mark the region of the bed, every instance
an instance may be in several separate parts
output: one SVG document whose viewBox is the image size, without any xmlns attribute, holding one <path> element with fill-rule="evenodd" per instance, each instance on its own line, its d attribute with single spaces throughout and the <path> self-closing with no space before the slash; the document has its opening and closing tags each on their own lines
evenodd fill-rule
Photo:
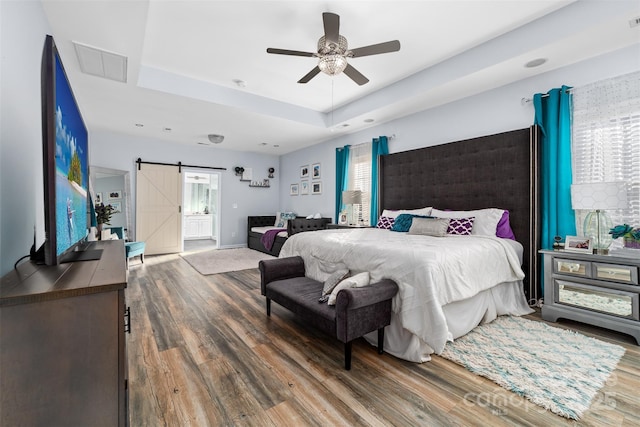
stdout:
<svg viewBox="0 0 640 427">
<path fill-rule="evenodd" d="M 389 353 L 406 360 L 421 362 L 429 360 L 432 353 L 440 353 L 446 342 L 465 334 L 482 322 L 488 322 L 503 314 L 521 315 L 531 312 L 526 300 L 536 298 L 538 294 L 537 283 L 538 214 L 537 203 L 537 130 L 531 128 L 382 156 L 380 163 L 381 210 L 413 209 L 433 206 L 443 210 L 466 211 L 494 207 L 508 210 L 512 229 L 518 241 L 488 236 L 453 236 L 441 238 L 417 235 L 374 228 L 329 230 L 292 236 L 283 245 L 280 256 L 300 255 L 304 258 L 309 277 L 322 281 L 334 269 L 344 266 L 354 271 L 369 271 L 372 279 L 390 278 L 398 283 L 400 290 L 393 302 L 392 323 L 386 330 L 384 347 Z M 365 338 L 373 344 L 378 344 L 374 333 Z M 481 258 L 473 253 L 483 253 Z"/>
</svg>

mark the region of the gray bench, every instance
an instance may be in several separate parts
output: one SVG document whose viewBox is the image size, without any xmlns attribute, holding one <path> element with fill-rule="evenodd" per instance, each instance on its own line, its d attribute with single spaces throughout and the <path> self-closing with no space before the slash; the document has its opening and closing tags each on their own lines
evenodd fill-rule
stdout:
<svg viewBox="0 0 640 427">
<path fill-rule="evenodd" d="M 310 324 L 342 341 L 345 345 L 345 369 L 349 370 L 351 366 L 352 341 L 372 331 L 378 330 L 378 353 L 383 354 L 384 327 L 390 324 L 392 299 L 398 291 L 398 286 L 393 280 L 385 279 L 365 287 L 344 289 L 338 292 L 335 306 L 317 302 L 322 293 L 323 283 L 306 277 L 303 258 L 298 256 L 259 261 L 259 269 L 261 273 L 261 292 L 266 298 L 267 317 L 271 315 L 271 304 L 272 300 L 291 311 Z"/>
</svg>

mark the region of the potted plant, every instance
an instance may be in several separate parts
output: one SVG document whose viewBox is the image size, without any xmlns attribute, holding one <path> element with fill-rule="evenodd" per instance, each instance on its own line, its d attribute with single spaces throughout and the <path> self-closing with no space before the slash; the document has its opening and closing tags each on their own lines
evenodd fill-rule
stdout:
<svg viewBox="0 0 640 427">
<path fill-rule="evenodd" d="M 622 237 L 624 240 L 624 247 L 636 249 L 640 249 L 640 228 L 635 228 L 635 229 L 627 224 L 619 225 L 612 228 L 609 233 L 615 239 Z"/>
<path fill-rule="evenodd" d="M 114 209 L 112 205 L 104 205 L 104 203 L 100 203 L 95 206 L 96 218 L 98 226 L 98 230 L 99 236 L 102 231 L 103 225 L 104 224 L 110 225 L 110 219 L 114 212 Z"/>
</svg>

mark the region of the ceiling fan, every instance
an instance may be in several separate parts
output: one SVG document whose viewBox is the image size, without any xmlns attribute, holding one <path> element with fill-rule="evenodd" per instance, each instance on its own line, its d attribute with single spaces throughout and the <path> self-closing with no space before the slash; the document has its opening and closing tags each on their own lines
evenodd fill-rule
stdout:
<svg viewBox="0 0 640 427">
<path fill-rule="evenodd" d="M 346 38 L 339 34 L 340 18 L 336 13 L 323 12 L 324 34 L 318 41 L 316 53 L 273 48 L 267 48 L 267 53 L 276 54 L 319 58 L 319 64 L 297 82 L 305 84 L 322 71 L 326 74 L 333 76 L 343 72 L 360 86 L 366 84 L 369 80 L 347 62 L 347 58 L 353 58 L 400 51 L 400 42 L 395 40 L 349 50 Z"/>
</svg>

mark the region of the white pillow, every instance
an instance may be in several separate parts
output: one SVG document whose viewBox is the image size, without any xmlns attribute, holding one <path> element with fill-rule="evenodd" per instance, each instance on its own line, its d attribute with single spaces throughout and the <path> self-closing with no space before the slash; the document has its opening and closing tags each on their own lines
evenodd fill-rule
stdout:
<svg viewBox="0 0 640 427">
<path fill-rule="evenodd" d="M 280 228 L 282 227 L 281 222 L 282 221 L 281 216 L 281 212 L 277 211 L 279 212 L 276 212 L 274 227 Z"/>
<path fill-rule="evenodd" d="M 369 285 L 370 277 L 369 272 L 363 272 L 347 278 L 341 281 L 332 291 L 327 303 L 329 305 L 335 305 L 337 297 L 338 292 L 343 289 L 352 288 L 363 287 Z"/>
<path fill-rule="evenodd" d="M 401 214 L 410 214 L 414 215 L 427 216 L 431 215 L 432 207 L 426 207 L 422 208 L 409 210 L 390 210 L 384 209 L 381 215 L 383 217 L 395 218 Z"/>
<path fill-rule="evenodd" d="M 497 226 L 504 213 L 503 209 L 490 208 L 477 210 L 463 211 L 442 211 L 433 207 L 431 214 L 432 216 L 440 218 L 460 218 L 475 217 L 472 231 L 472 235 L 479 235 L 496 236 Z"/>
</svg>

